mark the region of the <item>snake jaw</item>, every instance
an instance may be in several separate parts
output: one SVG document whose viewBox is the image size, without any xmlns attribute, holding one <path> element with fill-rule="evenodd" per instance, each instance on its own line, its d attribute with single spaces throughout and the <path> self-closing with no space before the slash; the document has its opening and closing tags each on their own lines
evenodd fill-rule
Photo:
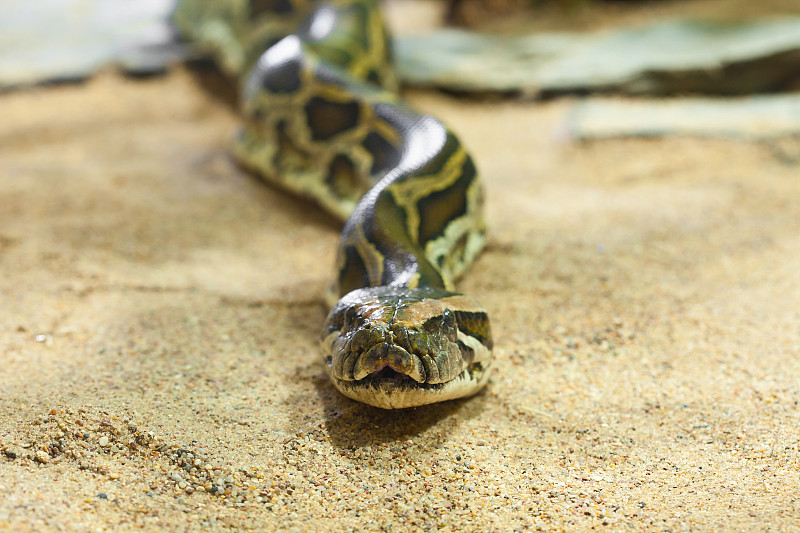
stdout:
<svg viewBox="0 0 800 533">
<path fill-rule="evenodd" d="M 484 363 L 474 363 L 450 382 L 432 385 L 424 384 L 419 384 L 409 379 L 397 379 L 390 375 L 370 377 L 357 381 L 342 380 L 332 377 L 331 381 L 338 391 L 351 399 L 384 409 L 397 409 L 413 407 L 465 397 L 475 394 L 485 386 L 491 374 L 491 360 Z"/>
</svg>

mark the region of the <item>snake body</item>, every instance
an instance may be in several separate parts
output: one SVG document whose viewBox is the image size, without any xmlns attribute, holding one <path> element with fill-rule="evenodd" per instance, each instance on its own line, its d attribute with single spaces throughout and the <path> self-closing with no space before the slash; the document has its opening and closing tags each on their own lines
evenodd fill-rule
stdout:
<svg viewBox="0 0 800 533">
<path fill-rule="evenodd" d="M 492 364 L 492 336 L 487 312 L 472 299 L 455 291 L 454 282 L 479 255 L 486 239 L 482 212 L 483 194 L 474 163 L 455 135 L 434 117 L 412 111 L 399 100 L 387 32 L 375 0 L 304 1 L 300 0 L 183 0 L 173 17 L 183 34 L 211 49 L 224 69 L 241 79 L 243 126 L 233 149 L 238 160 L 268 181 L 309 198 L 344 221 L 336 262 L 336 276 L 327 296 L 331 307 L 321 334 L 322 355 L 334 386 L 346 396 L 381 408 L 405 408 L 471 395 L 487 384 Z"/>
</svg>

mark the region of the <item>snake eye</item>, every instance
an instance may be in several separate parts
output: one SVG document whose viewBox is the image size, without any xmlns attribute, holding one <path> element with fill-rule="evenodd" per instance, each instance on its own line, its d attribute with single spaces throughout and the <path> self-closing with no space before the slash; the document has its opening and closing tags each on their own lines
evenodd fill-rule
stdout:
<svg viewBox="0 0 800 533">
<path fill-rule="evenodd" d="M 344 313 L 343 324 L 342 331 L 351 331 L 358 328 L 361 321 L 358 313 L 354 307 L 348 307 Z"/>
<path fill-rule="evenodd" d="M 440 315 L 433 317 L 426 321 L 424 326 L 426 331 L 430 333 L 434 333 L 443 335 L 453 341 L 457 334 L 457 327 L 455 315 L 450 309 L 445 309 Z"/>
<path fill-rule="evenodd" d="M 442 322 L 443 326 L 449 329 L 456 327 L 456 321 L 455 314 L 449 309 L 445 309 L 441 316 L 442 318 Z"/>
<path fill-rule="evenodd" d="M 451 341 L 455 342 L 457 338 L 457 331 L 458 331 L 456 318 L 455 314 L 450 309 L 446 309 L 442 315 L 442 331 L 447 337 Z"/>
</svg>

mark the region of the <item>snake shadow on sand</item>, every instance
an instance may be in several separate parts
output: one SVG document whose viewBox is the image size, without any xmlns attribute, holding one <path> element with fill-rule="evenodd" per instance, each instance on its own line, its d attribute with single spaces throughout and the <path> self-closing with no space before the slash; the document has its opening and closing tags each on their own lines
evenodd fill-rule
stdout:
<svg viewBox="0 0 800 533">
<path fill-rule="evenodd" d="M 324 425 L 333 445 L 341 449 L 348 449 L 406 440 L 419 437 L 446 419 L 465 420 L 479 416 L 484 409 L 488 396 L 484 391 L 470 398 L 454 400 L 412 408 L 388 410 L 374 407 L 352 400 L 340 394 L 333 386 L 319 363 L 319 374 L 312 380 L 324 410 Z"/>
</svg>

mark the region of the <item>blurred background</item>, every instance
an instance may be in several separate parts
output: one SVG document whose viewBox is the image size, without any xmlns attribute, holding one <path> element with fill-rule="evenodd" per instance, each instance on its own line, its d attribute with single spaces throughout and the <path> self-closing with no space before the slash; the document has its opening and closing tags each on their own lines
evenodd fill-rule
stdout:
<svg viewBox="0 0 800 533">
<path fill-rule="evenodd" d="M 732 109 L 727 101 L 692 100 L 651 103 L 594 101 L 575 108 L 566 129 L 573 138 L 680 133 L 757 136 L 784 135 L 798 130 L 799 113 L 796 94 L 800 84 L 800 7 L 795 0 L 652 0 L 648 1 L 558 0 L 390 0 L 385 7 L 395 38 L 397 67 L 406 86 L 431 87 L 465 95 L 539 99 L 562 95 L 622 95 L 674 97 L 781 95 L 736 101 Z M 170 21 L 176 0 L 128 2 L 121 0 L 6 0 L 0 8 L 0 90 L 10 90 L 42 84 L 82 80 L 101 70 L 117 69 L 134 76 L 160 73 L 181 61 L 203 57 L 209 49 L 205 42 L 183 42 Z"/>
</svg>

